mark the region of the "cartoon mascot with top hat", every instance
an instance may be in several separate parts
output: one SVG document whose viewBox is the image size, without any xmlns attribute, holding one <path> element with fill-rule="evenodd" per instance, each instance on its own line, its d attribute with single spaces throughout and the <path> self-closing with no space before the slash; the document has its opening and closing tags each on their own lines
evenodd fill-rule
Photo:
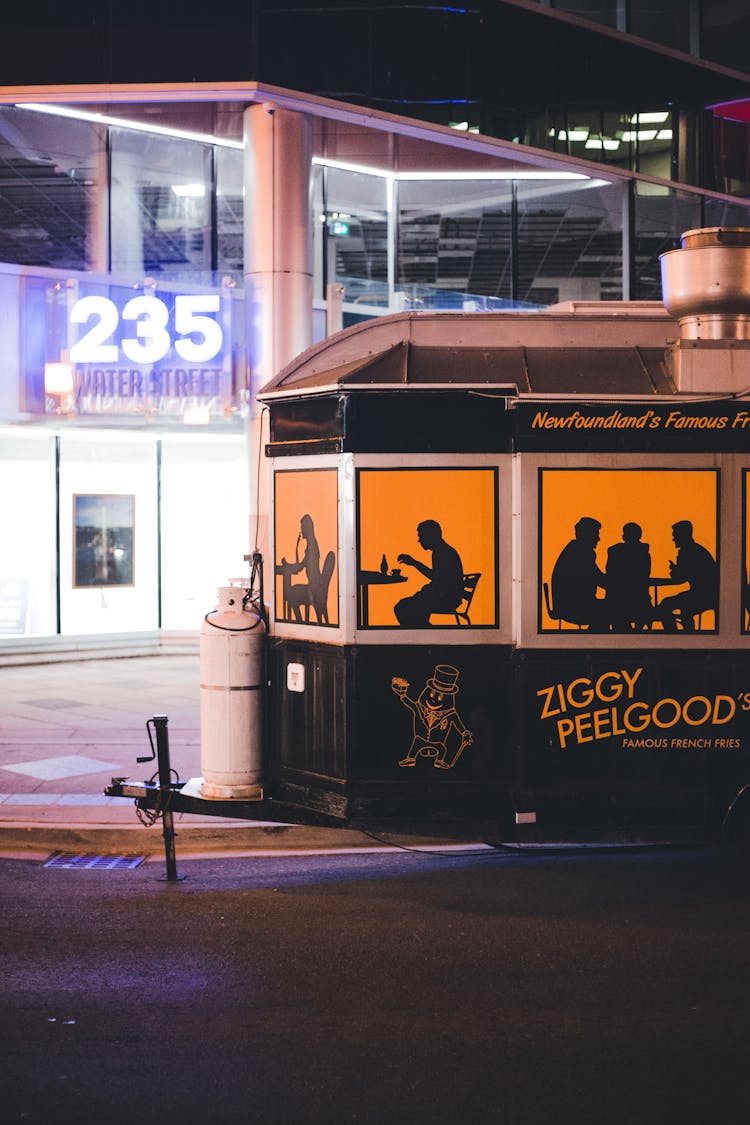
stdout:
<svg viewBox="0 0 750 1125">
<path fill-rule="evenodd" d="M 392 689 L 404 706 L 413 713 L 413 738 L 408 753 L 398 764 L 402 767 L 414 767 L 419 757 L 432 759 L 434 768 L 450 769 L 455 766 L 465 748 L 473 743 L 474 737 L 471 731 L 466 727 L 456 709 L 455 702 L 458 689 L 459 670 L 452 665 L 442 664 L 436 666 L 432 677 L 428 680 L 416 700 L 408 695 L 409 681 L 400 677 L 393 677 L 391 684 Z M 448 739 L 453 730 L 459 738 L 456 749 L 456 738 Z"/>
</svg>

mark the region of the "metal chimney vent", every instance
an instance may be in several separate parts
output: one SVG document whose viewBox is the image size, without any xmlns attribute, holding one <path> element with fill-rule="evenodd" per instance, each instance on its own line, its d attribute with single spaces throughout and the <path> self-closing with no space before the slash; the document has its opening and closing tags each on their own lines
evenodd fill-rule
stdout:
<svg viewBox="0 0 750 1125">
<path fill-rule="evenodd" d="M 750 227 L 714 227 L 687 231 L 681 236 L 681 248 L 660 255 L 663 301 L 670 314 L 679 321 L 682 340 L 750 340 Z"/>
</svg>

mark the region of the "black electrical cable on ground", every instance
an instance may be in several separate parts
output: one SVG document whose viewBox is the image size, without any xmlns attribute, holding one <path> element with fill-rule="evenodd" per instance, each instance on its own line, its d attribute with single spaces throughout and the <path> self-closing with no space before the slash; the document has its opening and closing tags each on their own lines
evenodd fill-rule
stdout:
<svg viewBox="0 0 750 1125">
<path fill-rule="evenodd" d="M 631 854 L 636 851 L 662 851 L 686 848 L 691 849 L 702 846 L 667 842 L 651 844 L 640 844 L 626 845 L 614 843 L 557 845 L 553 844 L 529 846 L 530 845 L 486 841 L 484 848 L 471 851 L 451 852 L 439 851 L 428 848 L 404 845 L 387 839 L 375 833 L 358 826 L 356 830 L 365 836 L 385 846 L 400 850 L 417 856 L 462 859 L 468 857 L 495 858 L 499 855 L 528 857 L 546 857 L 550 856 L 610 854 L 627 849 Z"/>
</svg>

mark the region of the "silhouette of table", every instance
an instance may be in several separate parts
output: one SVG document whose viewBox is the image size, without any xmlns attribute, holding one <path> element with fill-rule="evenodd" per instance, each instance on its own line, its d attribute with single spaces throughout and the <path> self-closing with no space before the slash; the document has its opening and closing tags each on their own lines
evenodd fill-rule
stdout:
<svg viewBox="0 0 750 1125">
<path fill-rule="evenodd" d="M 289 602 L 290 601 L 289 594 L 292 584 L 291 579 L 293 574 L 298 572 L 296 564 L 288 562 L 275 564 L 275 574 L 282 576 L 282 589 L 283 615 L 282 620 L 292 620 Z"/>
<path fill-rule="evenodd" d="M 373 585 L 389 585 L 407 582 L 407 578 L 401 574 L 396 575 L 391 573 L 385 574 L 379 571 L 359 570 L 357 577 L 359 592 L 359 612 L 358 623 L 359 627 L 366 627 L 369 623 L 369 587 Z"/>
<path fill-rule="evenodd" d="M 655 608 L 658 604 L 658 593 L 661 588 L 665 586 L 682 586 L 686 585 L 685 580 L 678 580 L 672 577 L 652 577 L 648 579 L 649 588 L 653 591 L 653 604 Z"/>
<path fill-rule="evenodd" d="M 654 608 L 657 608 L 659 604 L 658 597 L 658 592 L 662 587 L 671 586 L 680 588 L 689 587 L 689 582 L 684 579 L 676 579 L 673 577 L 650 577 L 648 581 L 651 589 L 653 589 L 653 600 Z M 707 605 L 700 611 L 696 610 L 692 615 L 699 617 L 699 623 L 698 628 L 702 629 L 702 617 L 704 612 L 712 612 L 716 613 L 717 607 L 713 605 Z"/>
</svg>

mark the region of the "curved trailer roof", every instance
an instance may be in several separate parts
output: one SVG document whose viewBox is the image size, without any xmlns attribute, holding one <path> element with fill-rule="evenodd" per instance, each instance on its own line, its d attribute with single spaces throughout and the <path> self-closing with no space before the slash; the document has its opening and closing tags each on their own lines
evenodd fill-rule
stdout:
<svg viewBox="0 0 750 1125">
<path fill-rule="evenodd" d="M 262 401 L 343 391 L 409 388 L 419 390 L 478 386 L 505 391 L 510 396 L 538 395 L 635 396 L 672 395 L 676 388 L 665 363 L 665 351 L 679 333 L 679 327 L 660 302 L 616 303 L 599 302 L 562 304 L 540 312 L 462 313 L 405 312 L 373 319 L 331 336 L 301 354 L 260 390 L 258 397 Z"/>
</svg>

